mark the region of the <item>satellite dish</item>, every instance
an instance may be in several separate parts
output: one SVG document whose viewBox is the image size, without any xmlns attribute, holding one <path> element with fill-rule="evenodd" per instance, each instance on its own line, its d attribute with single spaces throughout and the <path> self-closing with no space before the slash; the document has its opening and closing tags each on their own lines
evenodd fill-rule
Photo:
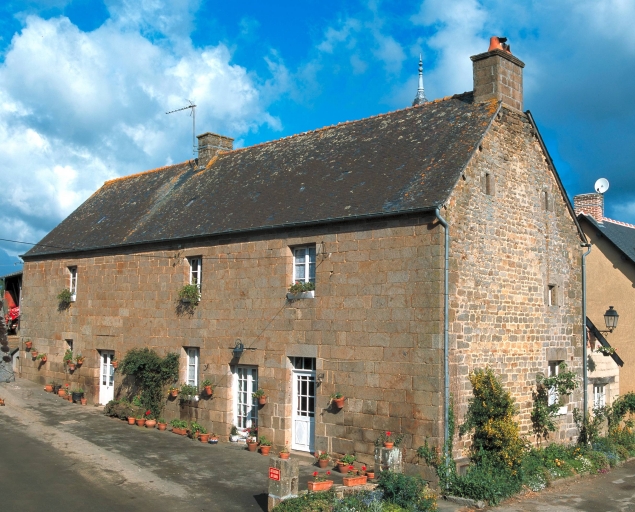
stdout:
<svg viewBox="0 0 635 512">
<path fill-rule="evenodd" d="M 594 187 L 596 191 L 597 192 L 601 194 L 605 193 L 609 188 L 609 184 L 608 180 L 604 178 L 600 178 L 595 182 L 595 186 Z"/>
</svg>

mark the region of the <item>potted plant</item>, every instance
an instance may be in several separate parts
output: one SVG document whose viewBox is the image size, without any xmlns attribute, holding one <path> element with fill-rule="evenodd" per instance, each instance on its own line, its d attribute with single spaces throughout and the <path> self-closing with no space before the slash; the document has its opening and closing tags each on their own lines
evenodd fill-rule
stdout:
<svg viewBox="0 0 635 512">
<path fill-rule="evenodd" d="M 199 437 L 200 431 L 204 429 L 201 425 L 196 422 L 191 422 L 188 434 L 190 438 L 195 439 Z"/>
<path fill-rule="evenodd" d="M 49 382 L 51 383 L 46 384 L 44 388 L 46 392 L 53 392 L 55 385 L 55 383 L 53 382 Z"/>
<path fill-rule="evenodd" d="M 69 385 L 67 382 L 66 384 L 58 390 L 58 396 L 62 397 L 62 398 L 66 397 L 68 391 Z"/>
<path fill-rule="evenodd" d="M 384 448 L 391 449 L 394 447 L 399 447 L 403 439 L 403 434 L 395 434 L 390 431 L 385 431 L 379 436 L 375 442 L 375 446 L 380 446 L 383 444 Z"/>
<path fill-rule="evenodd" d="M 33 342 L 29 339 L 28 338 L 25 342 L 26 351 L 27 350 L 31 350 Z"/>
<path fill-rule="evenodd" d="M 375 472 L 373 469 L 367 470 L 366 466 L 362 466 L 362 470 L 366 472 L 367 473 L 365 473 L 368 479 L 371 480 L 375 478 Z"/>
<path fill-rule="evenodd" d="M 157 427 L 159 431 L 165 431 L 167 426 L 166 420 L 163 418 L 159 418 L 157 423 Z"/>
<path fill-rule="evenodd" d="M 80 400 L 82 406 L 83 404 L 83 406 L 87 405 L 87 398 L 84 396 L 82 396 Z"/>
<path fill-rule="evenodd" d="M 305 282 L 297 281 L 290 285 L 287 295 L 287 300 L 294 300 L 299 299 L 314 298 L 315 283 L 311 282 Z"/>
<path fill-rule="evenodd" d="M 72 295 L 69 289 L 65 288 L 57 295 L 57 298 L 61 307 L 68 307 L 72 301 Z"/>
<path fill-rule="evenodd" d="M 171 421 L 172 428 L 172 432 L 179 435 L 187 435 L 187 422 L 182 420 L 176 419 L 175 419 Z"/>
<path fill-rule="evenodd" d="M 290 457 L 290 452 L 287 445 L 286 445 L 280 450 L 279 454 L 279 458 L 286 460 L 288 460 Z"/>
<path fill-rule="evenodd" d="M 238 428 L 234 425 L 232 425 L 230 432 L 230 442 L 237 442 L 243 439 L 245 438 L 239 433 Z"/>
<path fill-rule="evenodd" d="M 47 354 L 45 353 L 41 354 L 40 353 L 37 357 L 38 360 L 43 364 L 47 362 Z"/>
<path fill-rule="evenodd" d="M 157 422 L 153 415 L 151 410 L 147 410 L 145 413 L 145 420 L 146 418 L 145 424 L 146 428 L 153 428 L 156 426 Z"/>
<path fill-rule="evenodd" d="M 330 459 L 330 455 L 326 452 L 320 452 L 316 454 L 317 461 L 320 468 L 325 468 L 328 466 Z"/>
<path fill-rule="evenodd" d="M 35 360 L 38 358 L 38 351 L 36 350 L 31 350 L 30 354 L 31 354 L 32 359 Z"/>
<path fill-rule="evenodd" d="M 170 386 L 169 389 L 169 396 L 173 398 L 177 397 L 179 392 L 179 388 L 174 386 Z"/>
<path fill-rule="evenodd" d="M 355 455 L 347 454 L 345 456 L 340 459 L 337 463 L 338 472 L 343 473 L 347 472 L 349 467 L 353 464 L 356 459 Z"/>
<path fill-rule="evenodd" d="M 265 405 L 266 403 L 266 397 L 265 393 L 263 389 L 259 389 L 256 392 L 252 393 L 253 397 L 258 399 L 259 406 L 260 405 Z"/>
<path fill-rule="evenodd" d="M 141 415 L 140 415 L 136 417 L 136 425 L 140 427 L 143 427 L 145 424 L 145 417 Z"/>
<path fill-rule="evenodd" d="M 74 403 L 78 403 L 84 395 L 84 391 L 82 388 L 78 388 L 71 391 L 72 400 Z"/>
<path fill-rule="evenodd" d="M 111 364 L 114 369 L 117 369 L 118 365 L 118 360 L 113 358 L 111 361 Z"/>
<path fill-rule="evenodd" d="M 63 387 L 59 384 L 53 383 L 53 394 L 58 394 L 58 391 Z"/>
<path fill-rule="evenodd" d="M 212 432 L 210 435 L 209 442 L 209 444 L 218 444 L 219 440 L 217 435 L 216 434 Z"/>
<path fill-rule="evenodd" d="M 206 379 L 202 381 L 201 385 L 204 389 L 207 396 L 212 396 L 214 388 L 214 386 L 211 381 L 212 380 Z"/>
<path fill-rule="evenodd" d="M 81 366 L 83 363 L 85 359 L 85 357 L 81 355 L 81 353 L 76 356 L 75 361 L 77 366 Z"/>
<path fill-rule="evenodd" d="M 195 284 L 189 284 L 182 287 L 179 291 L 178 296 L 181 303 L 186 304 L 192 304 L 196 305 L 200 300 L 200 292 L 198 286 Z"/>
<path fill-rule="evenodd" d="M 190 399 L 198 393 L 198 388 L 197 390 L 196 386 L 186 384 L 182 384 L 179 390 L 179 394 L 182 398 L 184 400 L 188 400 Z"/>
<path fill-rule="evenodd" d="M 5 400 L 1 398 L 0 399 L 0 406 L 5 406 Z"/>
<path fill-rule="evenodd" d="M 258 442 L 257 443 L 258 428 L 254 426 L 254 427 L 249 428 L 248 431 L 247 446 L 249 451 L 255 451 L 257 450 Z"/>
<path fill-rule="evenodd" d="M 203 443 L 208 443 L 210 436 L 208 432 L 205 428 L 201 426 L 199 432 L 199 440 Z"/>
<path fill-rule="evenodd" d="M 269 455 L 270 450 L 271 448 L 272 442 L 270 441 L 263 435 L 264 436 L 260 436 L 259 441 L 261 454 L 265 456 Z"/>
<path fill-rule="evenodd" d="M 596 352 L 600 353 L 605 356 L 610 356 L 616 353 L 616 349 L 613 347 L 607 347 L 600 345 L 596 348 Z"/>
<path fill-rule="evenodd" d="M 330 489 L 333 485 L 333 481 L 328 479 L 331 473 L 328 470 L 324 475 L 320 475 L 316 470 L 313 474 L 314 479 L 308 482 L 308 491 L 325 491 Z"/>
<path fill-rule="evenodd" d="M 128 416 L 127 420 L 129 425 L 135 425 L 136 421 L 136 418 L 133 416 Z"/>
<path fill-rule="evenodd" d="M 63 357 L 63 362 L 68 365 L 72 364 L 73 360 L 73 353 L 71 349 L 67 349 Z"/>
<path fill-rule="evenodd" d="M 343 408 L 345 400 L 345 398 L 343 394 L 339 392 L 336 392 L 330 395 L 330 397 L 331 404 L 333 404 L 335 408 L 341 409 Z"/>
<path fill-rule="evenodd" d="M 349 465 L 348 468 L 347 476 L 343 478 L 343 482 L 345 486 L 352 486 L 363 485 L 367 483 L 367 475 L 360 475 L 359 471 L 355 469 L 353 465 Z M 363 468 L 365 469 L 365 465 Z"/>
</svg>

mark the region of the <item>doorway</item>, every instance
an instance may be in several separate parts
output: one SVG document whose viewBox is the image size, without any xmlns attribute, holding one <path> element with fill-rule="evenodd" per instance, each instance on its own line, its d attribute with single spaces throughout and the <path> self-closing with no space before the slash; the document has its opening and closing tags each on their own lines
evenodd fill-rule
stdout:
<svg viewBox="0 0 635 512">
<path fill-rule="evenodd" d="M 99 403 L 103 405 L 114 399 L 114 369 L 112 365 L 112 361 L 114 357 L 114 351 L 101 350 L 100 353 L 100 378 L 99 399 Z"/>
<path fill-rule="evenodd" d="M 291 361 L 293 365 L 292 380 L 293 398 L 292 421 L 292 449 L 309 452 L 314 452 L 315 424 L 315 412 L 316 378 L 315 368 L 316 362 L 315 358 L 297 357 L 292 357 Z"/>
</svg>

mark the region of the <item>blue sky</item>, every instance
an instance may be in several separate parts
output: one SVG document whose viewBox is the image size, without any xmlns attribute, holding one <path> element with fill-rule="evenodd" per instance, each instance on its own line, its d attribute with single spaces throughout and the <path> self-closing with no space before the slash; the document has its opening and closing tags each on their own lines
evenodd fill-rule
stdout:
<svg viewBox="0 0 635 512">
<path fill-rule="evenodd" d="M 605 198 L 607 216 L 635 224 L 635 108 L 632 95 L 635 85 L 635 2 L 628 0 L 568 0 L 552 1 L 468 0 L 316 1 L 236 2 L 169 0 L 5 0 L 0 7 L 0 166 L 4 188 L 0 200 L 0 238 L 37 242 L 106 180 L 191 158 L 191 120 L 187 112 L 164 115 L 192 100 L 197 104 L 197 133 L 212 131 L 236 138 L 236 146 L 246 146 L 292 134 L 409 106 L 416 92 L 418 55 L 424 55 L 426 97 L 433 99 L 473 89 L 470 55 L 485 52 L 491 35 L 507 35 L 514 54 L 525 62 L 525 104 L 537 121 L 570 197 L 591 191 L 596 178 L 606 177 L 612 185 Z M 29 246 L 0 242 L 0 274 L 11 272 Z"/>
</svg>

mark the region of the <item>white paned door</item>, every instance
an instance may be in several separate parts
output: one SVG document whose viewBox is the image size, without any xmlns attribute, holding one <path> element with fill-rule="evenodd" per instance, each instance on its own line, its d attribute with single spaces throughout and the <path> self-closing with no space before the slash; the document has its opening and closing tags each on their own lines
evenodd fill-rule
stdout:
<svg viewBox="0 0 635 512">
<path fill-rule="evenodd" d="M 315 372 L 309 371 L 293 370 L 293 398 L 292 437 L 292 449 L 309 452 L 314 452 L 315 422 Z"/>
<path fill-rule="evenodd" d="M 250 428 L 257 425 L 258 421 L 258 414 L 257 399 L 253 397 L 253 393 L 257 391 L 258 387 L 258 378 L 257 367 L 237 366 L 234 371 L 234 409 L 235 425 L 240 429 Z"/>
<path fill-rule="evenodd" d="M 99 403 L 103 405 L 114 399 L 114 369 L 112 365 L 112 360 L 114 357 L 114 351 L 100 351 L 100 380 L 99 399 Z"/>
</svg>

